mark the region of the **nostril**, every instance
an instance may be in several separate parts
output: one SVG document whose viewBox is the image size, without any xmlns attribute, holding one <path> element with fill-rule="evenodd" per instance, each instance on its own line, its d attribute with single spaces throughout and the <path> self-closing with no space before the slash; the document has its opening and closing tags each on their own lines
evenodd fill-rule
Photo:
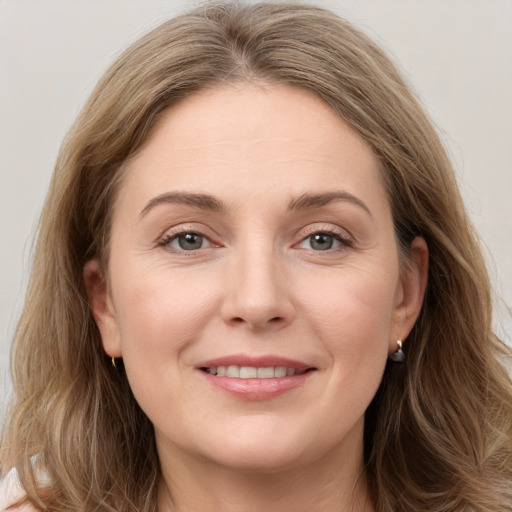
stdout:
<svg viewBox="0 0 512 512">
<path fill-rule="evenodd" d="M 248 322 L 241 317 L 234 317 L 231 319 L 232 323 L 238 324 L 245 323 L 250 323 L 252 322 Z M 283 322 L 284 318 L 280 316 L 270 318 L 267 322 L 268 323 L 278 323 Z"/>
<path fill-rule="evenodd" d="M 257 311 L 253 310 L 246 313 L 248 314 L 241 314 L 231 316 L 231 314 L 223 319 L 233 327 L 239 328 L 243 326 L 255 331 L 265 330 L 266 329 L 277 330 L 282 328 L 288 324 L 289 318 L 285 315 L 272 315 L 272 313 L 277 313 L 277 311 L 270 312 L 266 311 Z"/>
</svg>

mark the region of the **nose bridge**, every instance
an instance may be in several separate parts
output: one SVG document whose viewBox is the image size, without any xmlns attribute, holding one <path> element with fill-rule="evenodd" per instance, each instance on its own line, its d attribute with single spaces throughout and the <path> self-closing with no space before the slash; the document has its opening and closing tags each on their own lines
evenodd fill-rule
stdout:
<svg viewBox="0 0 512 512">
<path fill-rule="evenodd" d="M 242 241 L 234 252 L 227 273 L 226 291 L 223 309 L 224 320 L 232 324 L 243 324 L 254 330 L 282 327 L 291 321 L 294 315 L 294 310 L 290 296 L 290 289 L 286 285 L 282 259 L 274 247 L 272 241 L 263 236 Z"/>
</svg>

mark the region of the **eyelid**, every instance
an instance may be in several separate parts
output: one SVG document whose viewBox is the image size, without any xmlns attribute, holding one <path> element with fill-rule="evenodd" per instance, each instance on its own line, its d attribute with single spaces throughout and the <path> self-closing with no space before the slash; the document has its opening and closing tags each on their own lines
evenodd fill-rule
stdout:
<svg viewBox="0 0 512 512">
<path fill-rule="evenodd" d="M 294 247 L 305 241 L 309 237 L 315 234 L 327 234 L 335 237 L 343 246 L 350 247 L 354 245 L 354 238 L 344 229 L 331 224 L 317 223 L 308 226 L 299 232 L 299 241 L 294 244 Z M 318 253 L 323 251 L 314 251 Z M 337 249 L 329 249 L 331 251 Z M 329 250 L 324 251 L 329 253 Z"/>
<path fill-rule="evenodd" d="M 208 249 L 212 247 L 220 247 L 221 244 L 215 235 L 211 234 L 211 230 L 193 223 L 188 224 L 182 224 L 166 229 L 164 233 L 157 239 L 157 245 L 177 253 L 191 253 L 196 252 L 202 249 Z M 169 242 L 175 239 L 181 235 L 187 234 L 188 233 L 193 233 L 201 236 L 210 242 L 211 246 L 192 251 L 181 250 L 175 249 L 170 249 Z"/>
<path fill-rule="evenodd" d="M 192 251 L 169 249 L 181 253 L 191 253 L 199 251 L 202 249 L 209 249 L 212 247 L 222 247 L 222 243 L 212 230 L 196 223 L 187 223 L 167 228 L 165 231 L 156 241 L 157 245 L 165 248 L 169 248 L 169 242 L 181 235 L 189 233 L 194 233 L 203 237 L 211 244 L 210 246 Z M 340 242 L 343 246 L 350 247 L 354 244 L 354 239 L 347 230 L 328 223 L 314 223 L 300 230 L 297 236 L 298 240 L 292 245 L 295 247 L 306 240 L 310 236 L 321 233 L 330 235 Z M 331 249 L 324 252 L 332 251 L 337 249 Z"/>
</svg>

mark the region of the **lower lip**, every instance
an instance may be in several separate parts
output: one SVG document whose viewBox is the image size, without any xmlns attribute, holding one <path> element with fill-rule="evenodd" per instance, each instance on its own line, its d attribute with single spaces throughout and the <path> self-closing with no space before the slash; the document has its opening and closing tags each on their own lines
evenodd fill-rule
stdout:
<svg viewBox="0 0 512 512">
<path fill-rule="evenodd" d="M 260 401 L 271 399 L 304 385 L 315 371 L 308 371 L 299 375 L 276 378 L 260 379 L 245 379 L 222 376 L 216 376 L 200 370 L 209 383 L 218 389 L 228 394 L 245 400 Z"/>
</svg>

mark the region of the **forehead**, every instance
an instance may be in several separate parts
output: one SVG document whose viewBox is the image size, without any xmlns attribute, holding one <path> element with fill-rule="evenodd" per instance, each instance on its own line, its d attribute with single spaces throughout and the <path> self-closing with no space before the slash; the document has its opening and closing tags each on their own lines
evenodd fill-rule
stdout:
<svg viewBox="0 0 512 512">
<path fill-rule="evenodd" d="M 325 102 L 313 94 L 303 89 L 282 85 L 233 84 L 196 93 L 164 112 L 143 147 L 127 165 L 124 186 L 138 195 L 155 196 L 170 189 L 177 190 L 203 189 L 199 192 L 231 192 L 233 200 L 247 193 L 266 201 L 270 192 L 279 192 L 289 200 L 305 192 L 323 192 L 327 188 L 342 188 L 350 193 L 379 192 L 381 201 L 384 194 L 378 161 L 367 143 Z"/>
</svg>

